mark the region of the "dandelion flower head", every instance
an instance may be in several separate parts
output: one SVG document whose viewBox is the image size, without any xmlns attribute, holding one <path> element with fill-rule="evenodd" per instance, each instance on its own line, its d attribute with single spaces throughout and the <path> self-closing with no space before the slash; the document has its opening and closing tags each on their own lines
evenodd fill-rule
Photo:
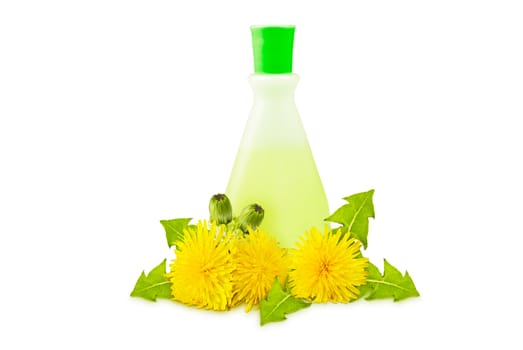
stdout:
<svg viewBox="0 0 523 350">
<path fill-rule="evenodd" d="M 176 259 L 172 261 L 167 277 L 171 282 L 171 292 L 173 299 L 188 305 L 214 310 L 225 310 L 231 305 L 232 291 L 232 273 L 234 266 L 232 258 L 233 244 L 232 233 L 227 232 L 225 225 L 217 226 L 214 221 L 209 228 L 207 223 L 199 221 L 196 229 L 190 228 L 184 230 L 184 240 L 179 243 L 176 253 Z"/>
<path fill-rule="evenodd" d="M 246 303 L 246 311 L 248 311 L 266 297 L 268 292 L 273 284 L 276 276 L 282 285 L 284 284 L 287 276 L 288 268 L 288 262 L 285 249 L 279 247 L 275 238 L 259 228 L 252 230 L 249 226 L 249 234 L 237 241 L 234 257 L 236 268 L 233 274 L 233 304 Z"/>
<path fill-rule="evenodd" d="M 358 297 L 359 291 L 358 287 L 366 283 L 368 259 L 360 256 L 361 243 L 353 238 L 347 233 L 343 234 L 341 228 L 334 232 L 326 226 L 323 234 L 316 228 L 312 228 L 297 244 L 297 249 L 291 250 L 291 266 L 289 274 L 289 285 L 294 296 L 306 299 L 316 303 L 337 302 L 346 303 Z"/>
</svg>

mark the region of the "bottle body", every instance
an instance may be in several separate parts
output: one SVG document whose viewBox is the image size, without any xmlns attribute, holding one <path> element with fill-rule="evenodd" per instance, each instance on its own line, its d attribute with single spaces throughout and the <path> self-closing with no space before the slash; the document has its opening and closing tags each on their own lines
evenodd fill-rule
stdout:
<svg viewBox="0 0 523 350">
<path fill-rule="evenodd" d="M 330 214 L 323 186 L 300 118 L 294 100 L 294 91 L 299 79 L 296 74 L 255 74 L 248 78 L 254 93 L 253 105 L 238 152 L 226 192 L 230 199 L 234 208 L 238 210 L 253 203 L 261 205 L 265 211 L 265 216 L 261 226 L 266 231 L 276 237 L 282 247 L 293 247 L 300 236 L 313 226 L 322 228 L 324 224 L 323 220 Z"/>
</svg>

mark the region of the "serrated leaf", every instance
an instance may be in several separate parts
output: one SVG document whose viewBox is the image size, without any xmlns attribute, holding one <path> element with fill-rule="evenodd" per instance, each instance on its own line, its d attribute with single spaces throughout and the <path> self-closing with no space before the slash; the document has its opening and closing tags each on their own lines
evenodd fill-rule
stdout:
<svg viewBox="0 0 523 350">
<path fill-rule="evenodd" d="M 267 298 L 261 301 L 260 310 L 260 324 L 264 325 L 268 323 L 282 321 L 286 319 L 286 315 L 310 306 L 310 303 L 304 300 L 296 298 L 282 288 L 282 287 L 277 277 L 268 293 Z"/>
<path fill-rule="evenodd" d="M 384 271 L 382 275 L 377 267 L 369 262 L 367 282 L 367 286 L 359 290 L 363 293 L 368 294 L 366 300 L 380 299 L 393 298 L 396 302 L 410 297 L 416 297 L 420 295 L 416 288 L 414 283 L 407 271 L 404 276 L 403 276 L 399 270 L 393 266 L 384 258 Z"/>
<path fill-rule="evenodd" d="M 369 223 L 368 218 L 374 218 L 375 216 L 373 201 L 372 201 L 374 190 L 369 191 L 355 194 L 344 198 L 343 199 L 349 203 L 342 206 L 333 213 L 332 215 L 325 219 L 325 221 L 338 223 L 343 225 L 344 231 L 349 231 L 354 237 L 360 241 L 365 249 L 367 248 L 367 242 Z"/>
<path fill-rule="evenodd" d="M 165 230 L 167 242 L 169 247 L 171 247 L 177 243 L 175 242 L 183 241 L 184 234 L 183 230 L 187 228 L 189 223 L 192 219 L 190 218 L 179 218 L 181 219 L 161 220 L 160 222 Z"/>
<path fill-rule="evenodd" d="M 152 301 L 156 301 L 157 298 L 171 299 L 171 282 L 165 277 L 166 269 L 166 258 L 161 263 L 150 271 L 148 275 L 146 275 L 143 270 L 137 281 L 133 290 L 130 295 L 133 297 L 140 297 Z"/>
</svg>

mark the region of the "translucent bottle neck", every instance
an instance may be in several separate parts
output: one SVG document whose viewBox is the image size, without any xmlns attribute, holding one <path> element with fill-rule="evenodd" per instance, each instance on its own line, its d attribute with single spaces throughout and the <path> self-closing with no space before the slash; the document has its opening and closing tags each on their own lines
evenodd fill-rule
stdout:
<svg viewBox="0 0 523 350">
<path fill-rule="evenodd" d="M 270 103 L 271 101 L 294 100 L 294 92 L 300 77 L 296 74 L 290 73 L 292 74 L 254 74 L 249 77 L 249 81 L 253 90 L 254 98 L 255 103 L 262 101 L 265 103 Z"/>
</svg>

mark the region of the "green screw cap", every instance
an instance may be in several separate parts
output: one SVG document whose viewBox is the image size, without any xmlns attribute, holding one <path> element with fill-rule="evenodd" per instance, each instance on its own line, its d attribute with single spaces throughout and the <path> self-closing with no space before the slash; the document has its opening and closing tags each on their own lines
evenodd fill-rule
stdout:
<svg viewBox="0 0 523 350">
<path fill-rule="evenodd" d="M 255 73 L 270 74 L 281 74 L 292 73 L 293 44 L 294 38 L 295 26 L 251 26 L 253 48 Z"/>
</svg>

